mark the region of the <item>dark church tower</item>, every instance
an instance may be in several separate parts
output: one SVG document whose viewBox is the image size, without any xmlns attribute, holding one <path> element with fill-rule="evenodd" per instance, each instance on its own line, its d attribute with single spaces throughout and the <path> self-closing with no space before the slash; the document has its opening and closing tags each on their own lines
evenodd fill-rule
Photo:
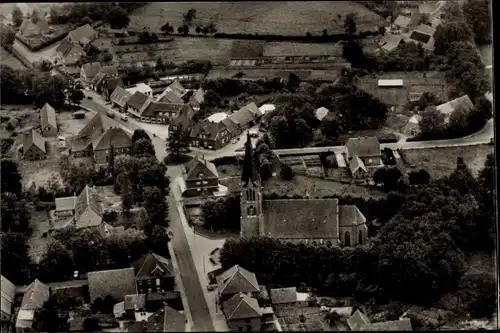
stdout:
<svg viewBox="0 0 500 333">
<path fill-rule="evenodd" d="M 245 144 L 245 153 L 242 177 L 242 188 L 240 198 L 240 206 L 241 210 L 240 225 L 241 228 L 240 235 L 242 237 L 263 236 L 262 194 L 262 190 L 260 182 L 260 178 L 256 170 L 251 140 L 249 134 L 247 134 L 247 140 Z"/>
</svg>

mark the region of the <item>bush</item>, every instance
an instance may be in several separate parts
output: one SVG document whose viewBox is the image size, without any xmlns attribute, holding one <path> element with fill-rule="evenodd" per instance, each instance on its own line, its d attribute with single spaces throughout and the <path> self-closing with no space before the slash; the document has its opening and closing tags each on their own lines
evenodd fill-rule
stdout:
<svg viewBox="0 0 500 333">
<path fill-rule="evenodd" d="M 118 217 L 118 213 L 115 211 L 106 211 L 103 213 L 103 217 L 102 217 L 104 222 L 114 222 L 116 221 Z"/>
<path fill-rule="evenodd" d="M 378 141 L 381 143 L 394 143 L 398 141 L 398 136 L 393 133 L 389 134 L 385 134 L 378 137 Z"/>
<path fill-rule="evenodd" d="M 238 164 L 238 158 L 235 156 L 225 156 L 217 158 L 211 161 L 217 166 L 220 165 L 229 165 Z"/>
<path fill-rule="evenodd" d="M 0 116 L 0 123 L 3 123 L 10 120 L 10 117 L 8 116 Z"/>
<path fill-rule="evenodd" d="M 285 180 L 292 180 L 295 174 L 291 167 L 289 165 L 285 164 L 284 164 L 281 169 L 281 174 L 280 172 L 281 177 Z"/>
</svg>

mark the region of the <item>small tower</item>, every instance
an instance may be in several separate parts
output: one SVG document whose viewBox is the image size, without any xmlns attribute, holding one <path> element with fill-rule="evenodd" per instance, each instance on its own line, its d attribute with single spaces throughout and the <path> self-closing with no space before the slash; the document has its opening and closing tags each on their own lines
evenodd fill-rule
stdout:
<svg viewBox="0 0 500 333">
<path fill-rule="evenodd" d="M 249 133 L 247 133 L 247 140 L 245 144 L 245 154 L 242 175 L 242 189 L 240 197 L 240 206 L 241 210 L 240 225 L 241 229 L 240 234 L 241 237 L 245 237 L 260 236 L 264 234 L 263 227 L 262 202 L 262 190 L 259 176 L 256 169 L 253 153 L 253 149 Z"/>
</svg>

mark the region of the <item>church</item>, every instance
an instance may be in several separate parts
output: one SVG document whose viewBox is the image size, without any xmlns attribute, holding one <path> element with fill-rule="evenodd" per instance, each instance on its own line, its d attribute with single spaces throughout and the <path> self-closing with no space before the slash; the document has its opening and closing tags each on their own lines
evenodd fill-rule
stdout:
<svg viewBox="0 0 500 333">
<path fill-rule="evenodd" d="M 255 166 L 253 150 L 249 134 L 245 146 L 245 154 L 242 175 L 242 185 L 240 199 L 241 214 L 240 221 L 241 230 L 240 237 L 265 236 L 289 242 L 329 247 L 336 246 L 353 246 L 365 244 L 367 237 L 367 228 L 366 219 L 355 205 L 338 205 L 338 199 L 301 199 L 263 200 L 261 181 Z"/>
</svg>

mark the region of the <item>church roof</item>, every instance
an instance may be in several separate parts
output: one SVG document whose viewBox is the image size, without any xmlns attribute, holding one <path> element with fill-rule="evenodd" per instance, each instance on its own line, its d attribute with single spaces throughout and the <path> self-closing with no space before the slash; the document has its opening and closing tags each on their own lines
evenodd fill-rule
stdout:
<svg viewBox="0 0 500 333">
<path fill-rule="evenodd" d="M 338 228 L 339 222 L 338 213 L 339 211 L 337 199 L 293 199 L 289 200 L 263 200 L 264 228 L 264 236 L 275 238 L 290 239 L 319 238 L 338 238 Z"/>
</svg>

